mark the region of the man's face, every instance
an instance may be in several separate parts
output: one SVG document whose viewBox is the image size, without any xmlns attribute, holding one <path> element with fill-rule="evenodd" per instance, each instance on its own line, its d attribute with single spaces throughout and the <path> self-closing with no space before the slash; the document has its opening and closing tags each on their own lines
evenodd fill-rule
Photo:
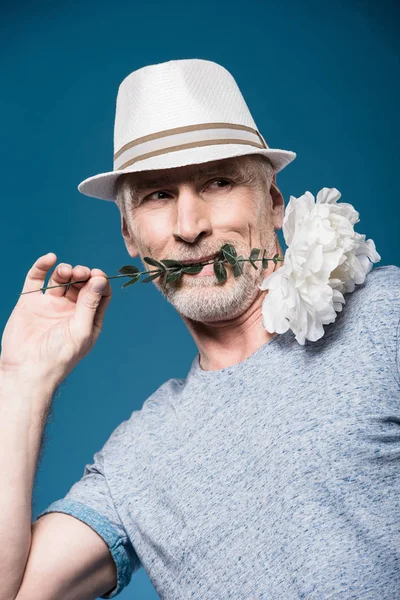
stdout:
<svg viewBox="0 0 400 600">
<path fill-rule="evenodd" d="M 266 257 L 272 257 L 276 252 L 280 252 L 274 230 L 281 227 L 284 208 L 283 198 L 276 188 L 270 188 L 252 177 L 238 176 L 234 167 L 236 159 L 226 159 L 182 167 L 133 173 L 127 176 L 133 190 L 132 206 L 125 218 L 121 215 L 122 232 L 129 254 L 133 257 L 151 256 L 157 260 L 166 259 L 201 261 L 211 261 L 218 253 L 221 246 L 226 243 L 233 244 L 238 254 L 248 258 L 252 248 L 267 249 Z M 227 280 L 219 285 L 211 264 L 195 275 L 183 274 L 177 281 L 166 283 L 163 275 L 153 281 L 169 302 L 184 316 L 195 321 L 208 322 L 234 318 L 242 314 L 261 292 L 257 286 L 273 269 L 273 262 L 269 263 L 269 268 L 263 270 L 260 262 L 256 271 L 249 262 L 244 262 L 243 273 L 235 279 L 232 266 L 226 263 Z M 155 269 L 144 262 L 145 270 Z"/>
</svg>

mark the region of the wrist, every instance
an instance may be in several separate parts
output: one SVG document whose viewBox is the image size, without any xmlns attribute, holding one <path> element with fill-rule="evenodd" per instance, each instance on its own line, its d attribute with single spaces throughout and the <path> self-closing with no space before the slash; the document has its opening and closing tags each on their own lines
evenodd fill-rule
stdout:
<svg viewBox="0 0 400 600">
<path fill-rule="evenodd" d="M 0 360 L 0 384 L 8 386 L 16 387 L 20 389 L 25 389 L 31 391 L 35 390 L 40 391 L 45 395 L 51 396 L 56 389 L 59 383 L 53 378 L 40 373 L 33 367 L 12 367 L 3 365 Z"/>
</svg>

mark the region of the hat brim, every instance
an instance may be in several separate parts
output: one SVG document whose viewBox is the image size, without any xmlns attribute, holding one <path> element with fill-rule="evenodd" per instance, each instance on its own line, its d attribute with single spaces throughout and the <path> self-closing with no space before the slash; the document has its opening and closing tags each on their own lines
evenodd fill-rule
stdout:
<svg viewBox="0 0 400 600">
<path fill-rule="evenodd" d="M 200 164 L 211 161 L 250 154 L 260 154 L 269 158 L 274 168 L 275 173 L 280 171 L 296 158 L 296 153 L 289 150 L 257 148 L 249 150 L 249 146 L 245 146 L 238 144 L 225 144 L 186 149 L 167 153 L 139 161 L 122 170 L 118 170 L 95 175 L 83 180 L 78 186 L 79 193 L 96 198 L 115 202 L 116 182 L 120 175 L 135 172 L 159 169 L 174 168 L 194 164 Z"/>
</svg>

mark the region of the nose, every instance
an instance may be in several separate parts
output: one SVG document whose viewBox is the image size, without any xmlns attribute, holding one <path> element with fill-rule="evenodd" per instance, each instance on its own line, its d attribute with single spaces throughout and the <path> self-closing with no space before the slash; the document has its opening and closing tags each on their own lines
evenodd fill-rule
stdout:
<svg viewBox="0 0 400 600">
<path fill-rule="evenodd" d="M 208 209 L 207 202 L 197 192 L 192 185 L 182 185 L 179 189 L 179 195 L 175 205 L 176 215 L 173 235 L 176 240 L 183 240 L 187 242 L 193 243 L 201 236 L 205 237 L 211 234 L 212 228 L 208 213 Z"/>
</svg>

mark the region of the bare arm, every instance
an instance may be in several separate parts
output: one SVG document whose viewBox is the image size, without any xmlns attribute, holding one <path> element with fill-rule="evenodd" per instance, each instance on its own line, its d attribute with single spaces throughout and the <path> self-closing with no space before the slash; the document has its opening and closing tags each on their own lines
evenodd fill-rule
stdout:
<svg viewBox="0 0 400 600">
<path fill-rule="evenodd" d="M 18 378 L 3 374 L 0 369 L 0 480 L 1 484 L 0 505 L 0 600 L 22 599 L 59 600 L 91 600 L 116 587 L 116 568 L 107 545 L 101 537 L 86 524 L 71 516 L 59 513 L 45 515 L 32 524 L 32 492 L 43 429 L 54 391 L 51 387 L 19 374 Z"/>
<path fill-rule="evenodd" d="M 22 583 L 15 600 L 93 600 L 113 590 L 117 584 L 116 567 L 106 543 L 94 530 L 84 523 L 72 516 L 61 513 L 50 513 L 41 517 L 32 524 L 32 539 L 30 552 Z"/>
<path fill-rule="evenodd" d="M 64 287 L 53 287 L 42 294 L 40 290 L 50 267 L 54 265 L 56 254 L 50 253 L 39 258 L 27 273 L 23 290 L 3 332 L 0 368 L 0 600 L 35 600 L 92 600 L 116 586 L 116 568 L 106 542 L 86 524 L 71 516 L 58 513 L 45 515 L 32 525 L 32 493 L 42 437 L 54 391 L 82 358 L 90 352 L 101 332 L 106 309 L 111 299 L 111 288 L 102 270 L 62 264 L 53 270 L 48 286 L 86 278 L 82 283 L 72 284 L 68 290 Z"/>
<path fill-rule="evenodd" d="M 31 543 L 32 491 L 40 445 L 42 431 L 52 397 L 52 390 L 41 386 L 31 385 L 20 376 L 19 380 L 15 377 L 6 376 L 0 372 L 0 480 L 1 484 L 0 503 L 0 579 L 3 583 L 0 589 L 0 600 L 14 598 L 20 586 Z"/>
</svg>

